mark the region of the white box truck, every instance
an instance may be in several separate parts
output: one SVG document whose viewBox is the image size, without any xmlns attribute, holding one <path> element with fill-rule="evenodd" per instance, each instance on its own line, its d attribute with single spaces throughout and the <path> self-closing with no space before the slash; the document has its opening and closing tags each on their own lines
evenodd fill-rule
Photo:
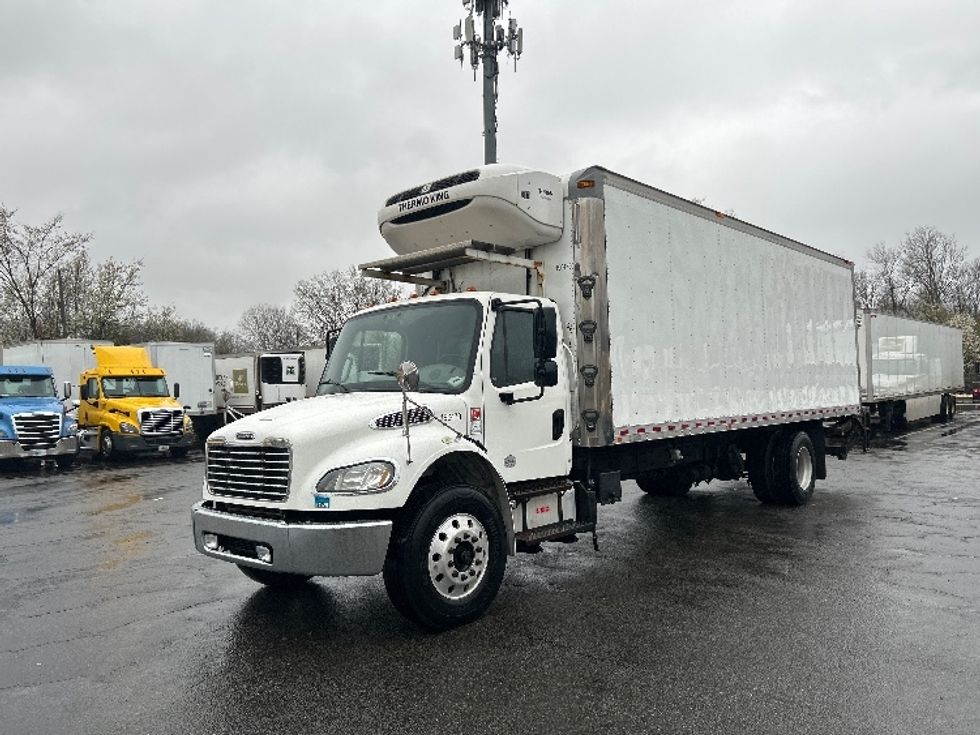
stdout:
<svg viewBox="0 0 980 735">
<path fill-rule="evenodd" d="M 870 421 L 885 432 L 903 428 L 908 422 L 934 417 L 944 421 L 952 418 L 956 411 L 955 393 L 964 390 L 962 330 L 942 325 L 887 314 L 867 309 L 859 314 L 858 344 L 861 398 Z"/>
<path fill-rule="evenodd" d="M 78 400 L 78 380 L 82 373 L 95 367 L 96 361 L 92 347 L 96 345 L 112 345 L 112 341 L 102 340 L 67 339 L 43 340 L 27 342 L 3 348 L 2 363 L 9 365 L 44 365 L 52 368 L 55 384 L 60 392 L 64 383 L 70 383 L 72 387 L 71 399 Z"/>
<path fill-rule="evenodd" d="M 362 311 L 347 322 L 335 342 L 316 398 L 279 407 L 224 427 L 208 439 L 204 496 L 192 512 L 196 548 L 205 554 L 237 565 L 247 576 L 269 585 L 298 584 L 313 576 L 382 575 L 393 606 L 423 626 L 439 630 L 475 620 L 495 598 L 509 554 L 596 530 L 597 506 L 619 500 L 622 480 L 634 480 L 648 493 L 682 495 L 698 482 L 747 477 L 763 503 L 800 505 L 808 501 L 830 455 L 846 456 L 848 433 L 860 420 L 852 263 L 595 166 L 563 177 L 502 164 L 462 172 L 394 195 L 379 212 L 379 227 L 396 256 L 362 266 L 367 274 L 417 284 L 426 294 Z"/>
<path fill-rule="evenodd" d="M 215 356 L 216 405 L 228 421 L 278 405 L 307 397 L 305 358 L 303 351 L 284 351 L 280 352 L 244 353 Z"/>
<path fill-rule="evenodd" d="M 178 399 L 184 407 L 185 413 L 192 421 L 196 435 L 202 440 L 221 423 L 215 395 L 216 385 L 216 375 L 213 343 L 192 343 L 164 341 L 143 343 L 154 365 L 165 370 L 172 390 L 180 395 Z"/>
</svg>

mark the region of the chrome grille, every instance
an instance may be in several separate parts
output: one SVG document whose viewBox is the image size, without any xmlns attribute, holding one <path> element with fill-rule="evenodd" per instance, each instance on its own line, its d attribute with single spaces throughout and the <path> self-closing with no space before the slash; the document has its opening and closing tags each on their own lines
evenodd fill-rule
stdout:
<svg viewBox="0 0 980 735">
<path fill-rule="evenodd" d="M 206 477 L 209 491 L 215 495 L 266 500 L 283 500 L 288 496 L 291 464 L 289 448 L 279 447 L 208 444 L 206 456 Z"/>
<path fill-rule="evenodd" d="M 140 431 L 143 436 L 153 437 L 181 433 L 183 429 L 183 409 L 148 409 L 140 412 Z"/>
<path fill-rule="evenodd" d="M 24 449 L 49 449 L 54 447 L 59 439 L 61 427 L 61 415 L 54 413 L 23 413 L 13 415 L 13 421 L 18 441 Z"/>
</svg>

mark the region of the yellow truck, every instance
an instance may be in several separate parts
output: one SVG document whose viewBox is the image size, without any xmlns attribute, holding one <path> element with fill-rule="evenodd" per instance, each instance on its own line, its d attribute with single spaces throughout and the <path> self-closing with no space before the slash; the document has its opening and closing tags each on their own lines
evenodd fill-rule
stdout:
<svg viewBox="0 0 980 735">
<path fill-rule="evenodd" d="M 93 349 L 97 366 L 82 373 L 80 379 L 80 402 L 78 412 L 78 424 L 84 445 L 96 450 L 104 459 L 119 453 L 154 451 L 169 451 L 172 456 L 185 456 L 194 439 L 191 423 L 179 401 L 179 384 L 174 384 L 174 398 L 169 395 L 165 371 L 153 365 L 144 347 L 96 345 Z"/>
</svg>

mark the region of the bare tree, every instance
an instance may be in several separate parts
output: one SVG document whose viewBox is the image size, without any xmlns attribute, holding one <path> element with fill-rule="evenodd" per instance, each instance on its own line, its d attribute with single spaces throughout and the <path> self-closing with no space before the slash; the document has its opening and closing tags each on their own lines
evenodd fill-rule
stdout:
<svg viewBox="0 0 980 735">
<path fill-rule="evenodd" d="M 945 234 L 933 227 L 920 226 L 908 233 L 900 246 L 901 271 L 918 303 L 923 307 L 934 310 L 951 304 L 954 299 L 955 286 L 965 259 L 965 248 L 957 243 L 955 236 Z"/>
<path fill-rule="evenodd" d="M 955 287 L 955 311 L 968 314 L 976 319 L 980 319 L 980 258 L 976 258 L 963 266 L 960 271 Z"/>
<path fill-rule="evenodd" d="M 294 290 L 296 298 L 294 309 L 297 316 L 315 342 L 323 342 L 328 332 L 339 328 L 356 312 L 367 307 L 387 302 L 401 295 L 401 290 L 393 283 L 363 276 L 355 266 L 348 269 L 324 272 L 297 283 Z"/>
<path fill-rule="evenodd" d="M 216 354 L 229 354 L 255 351 L 257 348 L 255 344 L 249 340 L 237 330 L 226 330 L 219 333 L 215 338 L 215 350 Z"/>
<path fill-rule="evenodd" d="M 16 211 L 0 204 L 0 287 L 14 305 L 27 326 L 28 337 L 38 339 L 46 337 L 42 313 L 43 297 L 48 281 L 55 273 L 59 265 L 69 261 L 84 252 L 86 244 L 91 238 L 91 234 L 65 232 L 62 226 L 63 217 L 59 214 L 38 227 L 14 222 Z"/>
<path fill-rule="evenodd" d="M 878 242 L 866 255 L 872 266 L 868 278 L 867 292 L 872 301 L 868 308 L 879 308 L 894 314 L 906 312 L 908 287 L 902 275 L 901 256 L 899 250 L 888 248 L 883 242 Z"/>
<path fill-rule="evenodd" d="M 239 330 L 244 338 L 255 346 L 259 350 L 280 350 L 295 347 L 306 342 L 305 333 L 302 327 L 292 316 L 289 310 L 285 307 L 264 303 L 251 306 L 244 311 L 239 322 Z"/>
</svg>

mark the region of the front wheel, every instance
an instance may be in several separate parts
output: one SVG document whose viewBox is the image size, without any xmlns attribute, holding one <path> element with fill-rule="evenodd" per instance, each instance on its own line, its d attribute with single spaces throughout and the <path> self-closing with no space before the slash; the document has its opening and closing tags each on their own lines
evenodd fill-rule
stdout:
<svg viewBox="0 0 980 735">
<path fill-rule="evenodd" d="M 105 427 L 101 427 L 99 431 L 99 456 L 104 460 L 110 460 L 115 454 L 114 440 L 111 430 Z"/>
<path fill-rule="evenodd" d="M 495 598 L 502 580 L 506 562 L 505 526 L 498 509 L 488 497 L 474 488 L 462 485 L 438 489 L 425 500 L 407 506 L 405 515 L 396 526 L 389 548 L 383 572 L 385 586 L 392 603 L 400 613 L 424 627 L 434 630 L 444 630 L 471 622 L 483 614 Z"/>
<path fill-rule="evenodd" d="M 290 588 L 305 584 L 311 578 L 308 576 L 274 571 L 256 568 L 243 565 L 237 565 L 240 571 L 251 580 L 270 587 L 281 588 Z"/>
</svg>

